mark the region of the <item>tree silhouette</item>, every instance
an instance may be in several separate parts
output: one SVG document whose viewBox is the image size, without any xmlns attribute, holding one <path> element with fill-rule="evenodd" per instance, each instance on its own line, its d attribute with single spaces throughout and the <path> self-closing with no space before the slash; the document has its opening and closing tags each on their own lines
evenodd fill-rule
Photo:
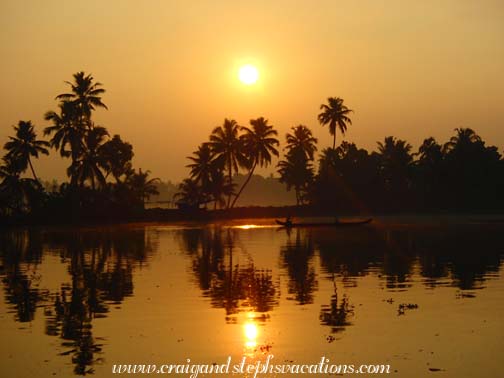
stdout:
<svg viewBox="0 0 504 378">
<path fill-rule="evenodd" d="M 232 174 L 238 172 L 239 167 L 249 167 L 250 163 L 247 159 L 243 149 L 243 140 L 239 138 L 240 127 L 235 120 L 225 119 L 223 126 L 216 127 L 211 133 L 209 145 L 212 152 L 219 163 L 226 167 L 228 175 L 228 183 L 232 185 Z M 228 195 L 227 207 L 230 207 L 231 201 L 231 195 Z"/>
<path fill-rule="evenodd" d="M 150 173 L 149 169 L 143 173 L 141 167 L 138 172 L 134 172 L 127 178 L 126 183 L 131 190 L 134 195 L 136 200 L 141 204 L 142 208 L 146 207 L 145 206 L 145 200 L 150 198 L 150 196 L 159 194 L 156 184 L 160 181 L 159 178 L 149 178 Z"/>
<path fill-rule="evenodd" d="M 331 135 L 333 135 L 333 149 L 335 148 L 336 140 L 336 131 L 338 128 L 343 135 L 344 135 L 347 129 L 347 124 L 352 124 L 352 122 L 348 115 L 353 111 L 343 104 L 344 100 L 338 97 L 328 97 L 328 104 L 322 104 L 319 108 L 323 111 L 318 115 L 318 119 L 322 126 L 329 125 L 329 130 Z"/>
<path fill-rule="evenodd" d="M 24 171 L 29 166 L 35 180 L 39 182 L 32 164 L 31 157 L 38 158 L 39 154 L 48 155 L 49 152 L 47 148 L 50 144 L 45 141 L 37 139 L 37 136 L 31 121 L 19 121 L 18 125 L 14 127 L 15 133 L 15 137 L 9 137 L 9 141 L 5 144 L 4 148 L 7 152 L 7 156 L 17 160 L 21 166 L 21 170 Z"/>
<path fill-rule="evenodd" d="M 231 207 L 233 207 L 252 176 L 257 165 L 262 167 L 267 166 L 271 163 L 272 155 L 279 156 L 276 146 L 279 146 L 279 141 L 274 137 L 279 133 L 270 125 L 268 125 L 268 120 L 261 117 L 260 118 L 249 120 L 252 128 L 242 127 L 242 129 L 245 133 L 242 137 L 244 151 L 249 162 L 250 167 L 248 176 L 232 202 Z"/>
<path fill-rule="evenodd" d="M 58 95 L 55 99 L 71 103 L 74 107 L 77 116 L 79 128 L 86 127 L 90 130 L 94 126 L 91 120 L 91 113 L 98 107 L 108 109 L 101 99 L 101 95 L 105 93 L 105 89 L 101 88 L 102 84 L 98 82 L 93 83 L 94 78 L 90 74 L 88 75 L 81 71 L 74 74 L 73 76 L 74 82 L 65 81 L 71 88 L 71 92 Z"/>
</svg>

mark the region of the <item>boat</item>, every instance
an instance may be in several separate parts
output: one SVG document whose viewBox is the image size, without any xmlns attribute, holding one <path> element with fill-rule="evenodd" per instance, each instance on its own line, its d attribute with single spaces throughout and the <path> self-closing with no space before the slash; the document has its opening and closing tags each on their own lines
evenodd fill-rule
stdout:
<svg viewBox="0 0 504 378">
<path fill-rule="evenodd" d="M 358 221 L 336 221 L 331 223 L 327 222 L 317 223 L 308 223 L 310 222 L 304 223 L 286 222 L 284 221 L 276 220 L 276 223 L 281 226 L 288 228 L 297 227 L 347 227 L 358 226 L 368 224 L 372 221 L 372 217 L 367 219 Z"/>
</svg>

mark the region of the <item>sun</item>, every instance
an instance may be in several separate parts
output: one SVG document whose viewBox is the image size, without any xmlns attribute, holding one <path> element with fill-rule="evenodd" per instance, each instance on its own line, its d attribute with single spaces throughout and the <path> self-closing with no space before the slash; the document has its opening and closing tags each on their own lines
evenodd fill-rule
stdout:
<svg viewBox="0 0 504 378">
<path fill-rule="evenodd" d="M 238 76 L 240 81 L 244 84 L 247 85 L 252 85 L 256 83 L 259 77 L 259 73 L 256 67 L 252 65 L 248 64 L 243 66 L 239 69 L 239 71 Z"/>
</svg>

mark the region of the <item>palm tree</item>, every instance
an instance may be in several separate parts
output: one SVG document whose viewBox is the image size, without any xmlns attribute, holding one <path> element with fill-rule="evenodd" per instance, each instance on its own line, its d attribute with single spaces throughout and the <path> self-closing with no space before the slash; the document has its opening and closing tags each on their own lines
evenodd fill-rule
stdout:
<svg viewBox="0 0 504 378">
<path fill-rule="evenodd" d="M 237 173 L 240 166 L 245 166 L 246 168 L 249 164 L 243 152 L 242 141 L 239 136 L 240 127 L 235 120 L 225 119 L 223 126 L 216 127 L 211 133 L 209 145 L 213 154 L 214 154 L 216 161 L 226 167 L 228 175 L 228 183 L 232 185 L 232 178 L 233 172 Z M 228 195 L 227 207 L 230 207 L 231 195 Z"/>
<path fill-rule="evenodd" d="M 328 97 L 328 105 L 322 104 L 319 108 L 323 111 L 318 115 L 318 119 L 322 126 L 329 125 L 329 129 L 330 133 L 334 137 L 333 142 L 333 149 L 335 148 L 336 138 L 336 131 L 338 127 L 340 131 L 344 135 L 347 129 L 347 124 L 352 124 L 351 120 L 348 116 L 350 112 L 354 111 L 349 109 L 343 103 L 343 99 L 336 97 Z"/>
<path fill-rule="evenodd" d="M 91 74 L 87 75 L 83 71 L 73 74 L 74 83 L 66 81 L 66 82 L 71 88 L 71 92 L 58 95 L 55 99 L 65 102 L 70 102 L 75 106 L 78 116 L 79 125 L 82 126 L 86 125 L 89 129 L 93 127 L 93 125 L 90 121 L 91 117 L 91 113 L 97 107 L 108 109 L 101 99 L 101 95 L 105 93 L 105 89 L 101 88 L 102 84 L 98 82 L 94 83 Z"/>
<path fill-rule="evenodd" d="M 313 181 L 314 176 L 312 163 L 305 155 L 301 149 L 295 148 L 289 151 L 285 156 L 285 160 L 281 160 L 277 165 L 280 176 L 280 182 L 285 183 L 287 187 L 288 191 L 293 187 L 296 194 L 296 202 L 299 206 L 305 199 L 310 185 Z"/>
<path fill-rule="evenodd" d="M 455 136 L 451 137 L 450 141 L 445 144 L 444 148 L 446 152 L 449 152 L 459 148 L 464 151 L 472 145 L 477 143 L 481 143 L 482 141 L 480 136 L 476 134 L 476 132 L 470 128 L 456 128 L 455 130 L 457 134 Z"/>
<path fill-rule="evenodd" d="M 150 171 L 148 170 L 143 173 L 141 167 L 138 173 L 134 172 L 128 177 L 127 182 L 128 185 L 136 197 L 141 203 L 143 208 L 145 205 L 145 200 L 150 198 L 150 196 L 159 194 L 156 184 L 161 180 L 158 178 L 153 178 L 149 179 Z"/>
<path fill-rule="evenodd" d="M 68 101 L 64 101 L 59 104 L 60 112 L 59 114 L 53 111 L 49 111 L 44 115 L 45 120 L 52 122 L 52 125 L 45 128 L 44 131 L 44 135 L 53 135 L 50 141 L 50 145 L 57 150 L 59 150 L 62 157 L 71 157 L 74 163 L 79 157 L 83 148 L 85 132 L 84 128 L 79 126 L 75 119 L 77 117 L 74 105 Z"/>
<path fill-rule="evenodd" d="M 178 191 L 174 195 L 174 199 L 179 208 L 186 208 L 197 209 L 201 204 L 207 202 L 201 187 L 196 180 L 189 178 L 185 178 L 178 186 Z"/>
<path fill-rule="evenodd" d="M 290 151 L 299 149 L 304 153 L 305 157 L 309 160 L 314 160 L 314 154 L 317 150 L 317 139 L 313 135 L 310 129 L 303 125 L 299 125 L 291 128 L 293 134 L 287 133 L 286 135 L 287 149 Z"/>
<path fill-rule="evenodd" d="M 104 170 L 106 174 L 105 179 L 110 175 L 112 175 L 118 184 L 121 183 L 121 177 L 126 176 L 127 177 L 129 173 L 132 173 L 132 166 L 131 161 L 134 155 L 132 146 L 130 143 L 122 141 L 121 136 L 115 134 L 112 139 L 100 146 L 98 152 L 101 157 L 100 165 Z"/>
<path fill-rule="evenodd" d="M 268 121 L 262 117 L 250 120 L 252 128 L 242 127 L 242 129 L 245 133 L 242 137 L 244 149 L 249 160 L 250 168 L 248 176 L 233 201 L 231 209 L 235 204 L 243 190 L 250 180 L 257 165 L 262 167 L 270 164 L 272 159 L 272 155 L 279 157 L 279 153 L 276 147 L 279 145 L 279 141 L 275 137 L 279 133 L 270 125 L 268 125 Z"/>
<path fill-rule="evenodd" d="M 193 162 L 185 167 L 191 168 L 190 177 L 201 184 L 203 188 L 208 186 L 211 180 L 211 175 L 216 166 L 216 162 L 213 157 L 211 149 L 208 143 L 202 143 L 198 148 L 193 154 L 193 156 L 186 157 Z"/>
<path fill-rule="evenodd" d="M 105 177 L 100 168 L 105 165 L 104 157 L 100 154 L 100 150 L 109 134 L 105 128 L 97 126 L 87 132 L 85 139 L 85 146 L 84 151 L 80 158 L 73 163 L 68 169 L 68 173 L 71 178 L 73 184 L 83 186 L 87 180 L 91 183 L 91 187 L 94 191 L 98 187 L 103 188 L 106 184 Z"/>
<path fill-rule="evenodd" d="M 23 171 L 29 166 L 35 180 L 39 182 L 34 170 L 31 160 L 32 156 L 38 159 L 39 153 L 47 155 L 49 152 L 47 148 L 50 144 L 48 142 L 41 140 L 37 140 L 37 135 L 34 129 L 34 125 L 29 121 L 19 121 L 18 125 L 13 127 L 16 133 L 14 137 L 9 137 L 10 141 L 5 144 L 4 149 L 8 151 L 7 154 L 8 157 L 17 159 L 20 163 Z"/>
</svg>

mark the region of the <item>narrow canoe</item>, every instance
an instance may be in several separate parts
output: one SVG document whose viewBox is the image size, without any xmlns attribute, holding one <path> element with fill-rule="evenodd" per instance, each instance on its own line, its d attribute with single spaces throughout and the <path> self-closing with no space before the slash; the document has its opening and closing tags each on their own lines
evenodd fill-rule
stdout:
<svg viewBox="0 0 504 378">
<path fill-rule="evenodd" d="M 294 223 L 288 224 L 284 221 L 276 220 L 276 223 L 284 227 L 341 227 L 347 227 L 364 225 L 369 223 L 372 221 L 372 217 L 368 219 L 359 221 L 347 221 L 343 222 L 339 221 L 331 223 Z"/>
</svg>

